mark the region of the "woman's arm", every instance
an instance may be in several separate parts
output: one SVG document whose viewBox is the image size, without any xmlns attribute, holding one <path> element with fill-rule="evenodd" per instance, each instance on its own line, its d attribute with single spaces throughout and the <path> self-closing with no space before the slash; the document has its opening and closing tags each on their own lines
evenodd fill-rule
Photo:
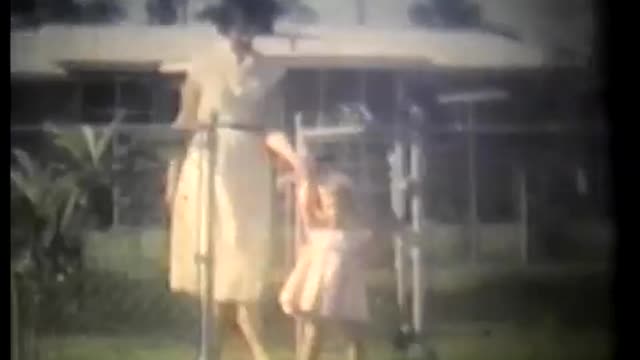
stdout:
<svg viewBox="0 0 640 360">
<path fill-rule="evenodd" d="M 173 128 L 186 130 L 193 129 L 196 125 L 197 111 L 200 99 L 200 90 L 198 84 L 194 78 L 192 73 L 189 73 L 182 86 L 180 106 L 178 115 L 172 125 Z M 165 197 L 165 203 L 169 210 L 172 208 L 175 191 L 179 174 L 180 161 L 178 157 L 173 157 L 169 161 L 166 178 Z"/>
<path fill-rule="evenodd" d="M 166 180 L 165 187 L 165 204 L 170 211 L 171 211 L 176 190 L 179 172 L 179 167 L 180 165 L 178 159 L 172 159 L 169 161 Z"/>
<path fill-rule="evenodd" d="M 265 140 L 265 144 L 268 150 L 281 165 L 284 164 L 295 173 L 297 179 L 299 180 L 305 177 L 306 172 L 305 167 L 301 158 L 295 151 L 283 131 L 275 130 L 271 130 L 266 135 Z"/>
<path fill-rule="evenodd" d="M 184 129 L 186 130 L 195 128 L 197 124 L 197 114 L 200 101 L 200 88 L 198 83 L 194 78 L 192 74 L 188 74 L 182 87 L 181 92 L 181 99 L 179 112 L 177 117 L 172 126 L 177 129 Z"/>
</svg>

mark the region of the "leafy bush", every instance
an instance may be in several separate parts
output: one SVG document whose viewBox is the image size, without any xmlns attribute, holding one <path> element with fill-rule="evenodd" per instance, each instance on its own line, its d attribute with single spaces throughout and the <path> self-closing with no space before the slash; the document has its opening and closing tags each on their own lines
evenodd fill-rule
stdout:
<svg viewBox="0 0 640 360">
<path fill-rule="evenodd" d="M 66 155 L 63 161 L 54 161 L 43 164 L 35 160 L 27 153 L 19 149 L 13 149 L 14 161 L 10 171 L 11 201 L 11 273 L 14 284 L 12 288 L 12 317 L 18 321 L 17 331 L 21 338 L 23 356 L 33 356 L 25 353 L 34 347 L 29 344 L 39 328 L 40 314 L 46 319 L 49 302 L 61 297 L 68 301 L 75 298 L 61 295 L 75 292 L 79 283 L 77 276 L 82 267 L 81 258 L 82 237 L 92 222 L 90 192 L 97 186 L 109 185 L 109 177 L 106 156 L 114 129 L 117 124 L 117 120 L 105 129 L 100 131 L 84 126 L 79 133 L 62 132 L 51 126 L 46 131 L 54 137 L 52 143 Z M 70 307 L 77 306 L 71 301 Z"/>
</svg>

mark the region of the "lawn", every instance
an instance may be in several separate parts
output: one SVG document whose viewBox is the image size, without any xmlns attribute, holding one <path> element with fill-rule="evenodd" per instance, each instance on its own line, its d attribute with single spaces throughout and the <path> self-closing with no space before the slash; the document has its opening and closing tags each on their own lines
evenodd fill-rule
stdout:
<svg viewBox="0 0 640 360">
<path fill-rule="evenodd" d="M 569 331 L 543 327 L 536 329 L 503 329 L 488 335 L 471 331 L 434 335 L 430 342 L 439 359 L 450 360 L 502 360 L 544 360 L 562 359 L 591 360 L 604 360 L 612 358 L 610 340 L 606 333 L 594 330 L 586 331 Z M 175 360 L 196 359 L 195 346 L 183 342 L 155 337 L 139 337 L 69 336 L 62 338 L 50 338 L 41 340 L 40 349 L 43 360 Z M 392 351 L 386 340 L 369 341 L 368 358 L 372 360 L 403 359 Z M 238 338 L 230 340 L 223 357 L 224 360 L 249 359 L 249 355 Z M 280 341 L 270 341 L 270 351 L 274 360 L 288 360 L 293 358 L 290 342 Z M 325 354 L 321 359 L 330 360 L 343 359 L 340 343 L 335 342 L 327 345 Z"/>
</svg>

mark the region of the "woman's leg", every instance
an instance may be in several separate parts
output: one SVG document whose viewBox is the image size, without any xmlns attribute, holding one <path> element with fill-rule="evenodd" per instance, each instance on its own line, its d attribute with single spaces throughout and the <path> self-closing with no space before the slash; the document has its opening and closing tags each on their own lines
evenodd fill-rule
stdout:
<svg viewBox="0 0 640 360">
<path fill-rule="evenodd" d="M 225 332 L 231 321 L 234 309 L 232 305 L 227 303 L 215 302 L 213 306 L 214 319 L 213 326 L 213 342 L 210 347 L 212 354 L 211 358 L 216 360 L 221 358 L 223 346 L 225 339 Z"/>
<path fill-rule="evenodd" d="M 301 351 L 300 352 L 300 360 L 317 360 L 319 356 L 320 351 L 323 340 L 323 335 L 321 327 L 319 323 L 311 320 L 304 320 L 303 322 Z"/>
<path fill-rule="evenodd" d="M 237 316 L 237 322 L 251 350 L 254 360 L 268 360 L 269 357 L 265 348 L 265 344 L 263 336 L 262 325 L 257 304 L 253 303 L 249 304 L 238 304 L 236 316 Z"/>
</svg>

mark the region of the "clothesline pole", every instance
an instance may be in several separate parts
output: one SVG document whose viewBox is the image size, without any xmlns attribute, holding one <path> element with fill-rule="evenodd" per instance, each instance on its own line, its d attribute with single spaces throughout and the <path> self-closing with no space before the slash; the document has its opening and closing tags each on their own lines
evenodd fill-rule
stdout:
<svg viewBox="0 0 640 360">
<path fill-rule="evenodd" d="M 211 127 L 197 129 L 195 136 L 204 136 L 204 146 L 208 150 L 199 156 L 198 192 L 202 195 L 198 197 L 198 202 L 204 200 L 205 204 L 197 204 L 197 222 L 199 251 L 196 255 L 196 263 L 198 271 L 198 279 L 200 291 L 200 305 L 201 309 L 200 328 L 200 339 L 199 360 L 218 360 L 211 357 L 211 344 L 213 339 L 213 346 L 218 346 L 211 324 L 215 321 L 211 309 L 212 305 L 213 275 L 214 268 L 212 263 L 213 257 L 212 235 L 213 227 L 211 214 L 214 207 L 214 183 L 212 175 L 215 167 L 215 143 L 213 139 L 215 129 Z M 204 198 L 205 193 L 208 197 Z M 205 206 L 204 210 L 201 205 Z"/>
<path fill-rule="evenodd" d="M 293 207 L 295 216 L 294 221 L 294 236 L 293 238 L 294 242 L 293 246 L 294 264 L 298 257 L 302 246 L 303 234 L 302 223 L 299 212 L 296 205 L 297 203 L 296 196 L 297 198 L 297 192 L 294 185 L 293 196 Z M 295 128 L 295 148 L 297 153 L 304 152 L 303 125 L 302 113 L 297 113 L 294 118 Z M 295 325 L 295 350 L 296 358 L 299 358 L 301 354 L 303 335 L 303 325 L 301 321 L 298 317 L 294 318 Z"/>
</svg>

